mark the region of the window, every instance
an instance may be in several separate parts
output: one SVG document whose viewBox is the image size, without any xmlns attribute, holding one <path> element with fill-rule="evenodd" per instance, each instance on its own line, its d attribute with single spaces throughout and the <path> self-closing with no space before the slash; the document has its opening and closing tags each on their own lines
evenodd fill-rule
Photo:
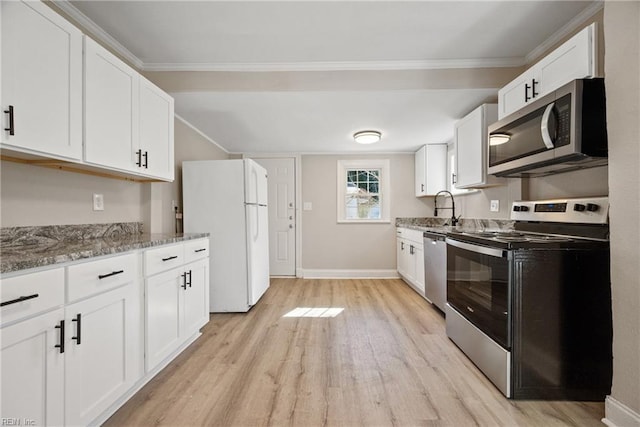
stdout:
<svg viewBox="0 0 640 427">
<path fill-rule="evenodd" d="M 386 223 L 390 222 L 390 184 L 390 174 L 389 159 L 376 159 L 372 160 L 338 160 L 337 175 L 337 222 Z"/>
</svg>

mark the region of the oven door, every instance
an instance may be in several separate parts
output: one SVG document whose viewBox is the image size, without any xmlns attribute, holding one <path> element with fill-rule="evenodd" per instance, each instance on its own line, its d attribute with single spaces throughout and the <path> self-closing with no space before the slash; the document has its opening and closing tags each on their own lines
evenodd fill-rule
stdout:
<svg viewBox="0 0 640 427">
<path fill-rule="evenodd" d="M 509 288 L 510 264 L 507 251 L 459 241 L 454 239 L 447 238 L 447 301 L 451 306 L 474 325 L 506 350 L 510 350 L 511 346 L 510 331 L 510 292 Z"/>
</svg>

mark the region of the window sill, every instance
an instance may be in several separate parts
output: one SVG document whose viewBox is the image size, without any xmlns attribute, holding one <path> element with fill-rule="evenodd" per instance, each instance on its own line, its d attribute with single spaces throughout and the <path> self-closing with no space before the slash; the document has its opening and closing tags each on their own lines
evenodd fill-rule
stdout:
<svg viewBox="0 0 640 427">
<path fill-rule="evenodd" d="M 384 220 L 337 220 L 338 225 L 339 224 L 389 224 L 392 222 L 391 221 L 387 219 L 382 219 Z"/>
</svg>

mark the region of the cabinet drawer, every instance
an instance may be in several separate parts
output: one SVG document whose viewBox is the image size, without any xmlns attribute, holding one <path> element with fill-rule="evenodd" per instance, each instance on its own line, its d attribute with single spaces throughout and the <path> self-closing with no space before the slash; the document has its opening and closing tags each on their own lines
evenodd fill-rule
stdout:
<svg viewBox="0 0 640 427">
<path fill-rule="evenodd" d="M 403 238 L 417 244 L 419 244 L 421 248 L 423 244 L 423 232 L 419 230 L 416 230 L 404 228 L 397 228 L 397 237 Z"/>
<path fill-rule="evenodd" d="M 184 265 L 184 247 L 183 243 L 179 243 L 156 248 L 145 251 L 144 256 L 144 260 L 145 276 L 150 276 L 160 272 L 167 270 Z"/>
<path fill-rule="evenodd" d="M 79 264 L 68 267 L 68 288 L 67 301 L 70 302 L 109 290 L 123 285 L 136 280 L 137 276 L 137 254 L 133 253 Z"/>
<path fill-rule="evenodd" d="M 184 255 L 185 257 L 184 262 L 187 263 L 200 259 L 204 258 L 209 256 L 209 239 L 197 239 L 199 240 L 188 241 L 184 243 Z"/>
<path fill-rule="evenodd" d="M 0 324 L 4 324 L 30 316 L 64 304 L 64 268 L 58 268 L 41 272 L 28 274 L 0 280 L 0 298 L 2 303 L 10 303 L 0 308 Z"/>
</svg>

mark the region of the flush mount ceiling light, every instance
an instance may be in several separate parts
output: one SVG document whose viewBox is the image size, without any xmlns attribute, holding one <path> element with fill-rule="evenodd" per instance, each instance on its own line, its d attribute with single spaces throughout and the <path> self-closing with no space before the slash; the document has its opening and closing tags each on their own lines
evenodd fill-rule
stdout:
<svg viewBox="0 0 640 427">
<path fill-rule="evenodd" d="M 489 140 L 489 145 L 491 146 L 495 146 L 507 143 L 510 139 L 510 135 L 506 134 L 499 133 L 495 134 L 491 134 Z"/>
<path fill-rule="evenodd" d="M 381 133 L 378 131 L 369 130 L 365 131 L 361 131 L 357 132 L 353 135 L 354 139 L 357 143 L 364 144 L 370 144 L 378 142 L 381 138 Z"/>
</svg>

